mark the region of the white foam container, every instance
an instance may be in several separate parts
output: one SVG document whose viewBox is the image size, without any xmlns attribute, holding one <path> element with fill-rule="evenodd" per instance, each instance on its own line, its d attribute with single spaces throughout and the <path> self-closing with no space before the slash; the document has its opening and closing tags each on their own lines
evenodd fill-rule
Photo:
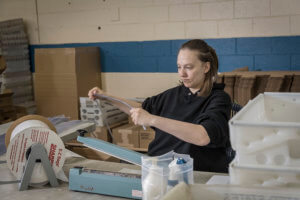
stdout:
<svg viewBox="0 0 300 200">
<path fill-rule="evenodd" d="M 236 185 L 249 186 L 277 187 L 298 188 L 300 187 L 300 169 L 295 167 L 293 168 L 286 168 L 274 166 L 262 166 L 258 167 L 254 166 L 238 166 L 234 160 L 230 165 L 229 169 L 230 177 L 230 184 Z"/>
<path fill-rule="evenodd" d="M 236 156 L 235 161 L 237 165 L 268 166 L 296 167 L 300 167 L 300 93 L 265 93 L 259 95 L 252 100 L 248 102 L 246 106 L 233 117 L 229 122 L 230 134 L 230 138 L 233 149 L 236 150 Z"/>
</svg>

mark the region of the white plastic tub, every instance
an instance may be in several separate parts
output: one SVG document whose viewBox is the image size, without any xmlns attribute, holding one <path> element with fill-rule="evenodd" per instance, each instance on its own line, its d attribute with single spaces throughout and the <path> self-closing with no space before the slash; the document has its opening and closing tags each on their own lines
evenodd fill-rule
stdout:
<svg viewBox="0 0 300 200">
<path fill-rule="evenodd" d="M 259 167 L 251 166 L 238 166 L 235 162 L 231 162 L 229 169 L 230 179 L 230 184 L 236 185 L 249 186 L 254 186 L 275 187 L 300 188 L 300 168 L 287 168 L 272 166 L 263 166 Z"/>
<path fill-rule="evenodd" d="M 236 163 L 239 165 L 263 165 L 293 167 L 300 167 L 300 93 L 265 93 L 259 95 L 248 103 L 245 107 L 232 118 L 229 123 L 230 131 L 230 138 L 233 149 L 236 150 Z"/>
</svg>

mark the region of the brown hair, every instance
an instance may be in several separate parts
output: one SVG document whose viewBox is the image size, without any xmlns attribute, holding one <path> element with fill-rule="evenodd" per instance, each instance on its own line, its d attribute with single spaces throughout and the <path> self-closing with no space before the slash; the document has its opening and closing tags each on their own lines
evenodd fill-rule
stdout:
<svg viewBox="0 0 300 200">
<path fill-rule="evenodd" d="M 204 41 L 200 39 L 194 39 L 184 43 L 180 48 L 179 51 L 183 49 L 186 49 L 198 51 L 198 57 L 200 61 L 205 62 L 209 62 L 210 64 L 210 69 L 205 75 L 204 81 L 203 85 L 198 94 L 200 96 L 208 96 L 212 90 L 213 84 L 216 80 L 217 79 L 218 63 L 218 58 L 214 49 L 210 46 Z"/>
</svg>

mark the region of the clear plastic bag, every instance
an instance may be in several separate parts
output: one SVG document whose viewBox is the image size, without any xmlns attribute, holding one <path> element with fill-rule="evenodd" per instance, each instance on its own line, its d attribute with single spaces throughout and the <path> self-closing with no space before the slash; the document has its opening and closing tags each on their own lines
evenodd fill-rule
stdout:
<svg viewBox="0 0 300 200">
<path fill-rule="evenodd" d="M 168 190 L 172 189 L 175 185 L 183 181 L 189 184 L 194 184 L 193 175 L 193 159 L 188 155 L 182 154 L 178 154 L 172 151 L 163 155 L 155 157 L 151 157 L 143 156 L 142 159 L 142 177 L 143 199 L 146 200 L 157 200 L 162 198 L 166 194 Z M 178 160 L 182 161 L 182 163 L 178 163 Z"/>
</svg>

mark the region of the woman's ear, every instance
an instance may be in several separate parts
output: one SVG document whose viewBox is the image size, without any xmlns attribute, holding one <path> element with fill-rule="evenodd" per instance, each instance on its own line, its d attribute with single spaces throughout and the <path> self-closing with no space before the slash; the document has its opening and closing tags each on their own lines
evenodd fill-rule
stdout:
<svg viewBox="0 0 300 200">
<path fill-rule="evenodd" d="M 206 62 L 204 68 L 204 73 L 206 73 L 210 71 L 211 63 L 210 62 Z"/>
</svg>

